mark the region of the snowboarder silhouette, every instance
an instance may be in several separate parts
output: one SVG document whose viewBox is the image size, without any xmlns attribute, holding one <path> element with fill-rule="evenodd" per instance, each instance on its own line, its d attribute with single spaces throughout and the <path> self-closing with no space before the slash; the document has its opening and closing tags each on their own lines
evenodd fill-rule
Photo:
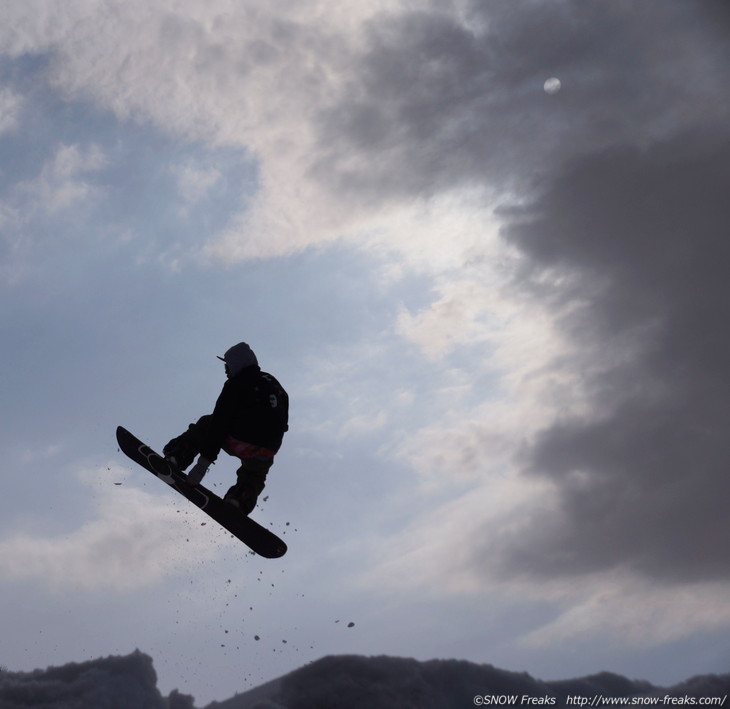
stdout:
<svg viewBox="0 0 730 709">
<path fill-rule="evenodd" d="M 198 485 L 221 450 L 239 459 L 241 464 L 237 471 L 237 482 L 225 493 L 224 500 L 248 515 L 252 512 L 265 485 L 267 475 L 281 446 L 284 433 L 288 430 L 288 395 L 281 385 L 272 375 L 261 371 L 256 357 L 248 344 L 241 342 L 228 349 L 221 359 L 225 364 L 227 379 L 217 400 L 212 414 L 204 415 L 181 435 L 169 441 L 162 451 L 168 461 L 181 471 L 191 465 L 198 454 L 198 459 L 187 475 L 188 483 Z"/>
</svg>

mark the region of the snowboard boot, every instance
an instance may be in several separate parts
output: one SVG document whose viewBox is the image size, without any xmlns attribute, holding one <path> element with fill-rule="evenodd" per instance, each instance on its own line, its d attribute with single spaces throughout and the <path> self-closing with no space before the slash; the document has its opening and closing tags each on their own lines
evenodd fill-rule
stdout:
<svg viewBox="0 0 730 709">
<path fill-rule="evenodd" d="M 253 511 L 256 506 L 259 494 L 254 486 L 250 484 L 245 484 L 237 483 L 227 491 L 224 497 L 224 501 L 237 509 L 243 514 L 247 516 Z"/>
<path fill-rule="evenodd" d="M 258 498 L 265 486 L 267 473 L 273 463 L 273 458 L 260 459 L 256 458 L 242 459 L 242 465 L 237 471 L 237 483 L 230 488 L 224 497 L 224 501 L 239 509 L 244 515 L 248 516 L 256 506 Z"/>
<path fill-rule="evenodd" d="M 166 460 L 172 464 L 180 473 L 190 466 L 198 452 L 196 447 L 191 440 L 187 432 L 167 442 L 163 450 L 163 454 Z"/>
</svg>

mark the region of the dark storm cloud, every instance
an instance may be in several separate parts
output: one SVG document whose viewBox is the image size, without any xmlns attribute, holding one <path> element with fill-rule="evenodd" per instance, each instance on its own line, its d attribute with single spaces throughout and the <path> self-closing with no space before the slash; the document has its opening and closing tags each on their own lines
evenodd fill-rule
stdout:
<svg viewBox="0 0 730 709">
<path fill-rule="evenodd" d="M 336 189 L 367 194 L 374 201 L 436 193 L 469 184 L 516 195 L 521 211 L 502 211 L 505 238 L 522 252 L 522 269 L 515 280 L 525 298 L 539 295 L 579 354 L 559 365 L 581 378 L 593 410 L 589 417 L 548 423 L 527 455 L 526 472 L 547 477 L 557 484 L 561 506 L 556 516 L 537 518 L 525 534 L 503 548 L 505 563 L 515 570 L 561 575 L 624 567 L 673 581 L 730 577 L 730 525 L 728 518 L 730 439 L 724 431 L 730 416 L 730 356 L 728 278 L 730 119 L 730 12 L 725 2 L 607 2 L 473 2 L 460 17 L 440 11 L 412 13 L 371 23 L 368 48 L 342 102 L 322 113 L 322 158 L 313 171 Z M 547 95 L 542 84 L 551 75 L 561 79 L 562 91 Z M 559 282 L 543 276 L 561 274 Z"/>
<path fill-rule="evenodd" d="M 505 235 L 526 257 L 520 285 L 550 302 L 564 332 L 578 347 L 579 354 L 565 366 L 584 377 L 594 416 L 561 420 L 543 431 L 529 453 L 529 472 L 551 478 L 559 486 L 561 505 L 556 517 L 535 518 L 529 534 L 509 550 L 511 566 L 546 574 L 577 573 L 621 566 L 671 580 L 709 580 L 730 578 L 730 519 L 728 515 L 730 442 L 727 429 L 730 416 L 730 294 L 728 289 L 730 202 L 730 135 L 686 134 L 646 150 L 616 149 L 586 157 L 567 167 L 534 204 L 524 209 Z M 568 277 L 546 281 L 547 272 Z"/>
<path fill-rule="evenodd" d="M 427 195 L 473 183 L 491 190 L 513 190 L 540 171 L 548 173 L 556 164 L 599 147 L 627 142 L 644 143 L 698 121 L 721 121 L 730 115 L 730 98 L 726 92 L 728 51 L 722 27 L 728 28 L 727 15 L 710 3 L 667 3 L 662 1 L 593 3 L 571 1 L 515 3 L 511 0 L 476 2 L 460 17 L 444 12 L 412 12 L 371 22 L 369 41 L 339 101 L 322 112 L 319 125 L 320 157 L 311 171 L 340 192 L 353 191 L 381 201 L 410 195 Z M 564 88 L 553 96 L 543 91 L 544 80 L 556 75 Z"/>
</svg>

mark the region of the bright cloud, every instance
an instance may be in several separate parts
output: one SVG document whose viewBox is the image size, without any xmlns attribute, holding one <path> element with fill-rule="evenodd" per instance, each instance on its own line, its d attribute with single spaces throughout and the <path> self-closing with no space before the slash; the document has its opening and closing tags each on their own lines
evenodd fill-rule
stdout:
<svg viewBox="0 0 730 709">
<path fill-rule="evenodd" d="M 206 197 L 214 186 L 219 182 L 222 177 L 220 170 L 214 167 L 199 166 L 191 163 L 185 163 L 174 167 L 173 172 L 178 184 L 181 195 L 186 203 L 197 202 Z"/>
<path fill-rule="evenodd" d="M 22 96 L 6 88 L 0 89 L 0 134 L 7 131 L 11 131 L 18 127 L 22 113 L 23 107 L 23 101 Z"/>
<path fill-rule="evenodd" d="M 94 518 L 66 535 L 41 536 L 26 532 L 13 534 L 0 541 L 0 564 L 6 582 L 33 582 L 54 590 L 87 592 L 101 590 L 122 592 L 157 584 L 173 574 L 216 553 L 196 530 L 181 548 L 181 541 L 188 533 L 182 518 L 169 499 L 147 493 L 124 483 L 129 475 L 116 464 L 105 466 L 107 474 L 100 476 L 98 469 L 79 470 L 79 480 L 93 491 L 96 506 Z M 112 481 L 123 482 L 116 486 Z"/>
<path fill-rule="evenodd" d="M 104 167 L 105 157 L 99 147 L 94 145 L 84 148 L 74 145 L 60 145 L 52 161 L 44 167 L 37 181 L 30 183 L 26 186 L 29 193 L 36 193 L 42 206 L 49 212 L 57 212 L 71 207 L 90 198 L 96 189 L 91 182 L 83 177 Z"/>
<path fill-rule="evenodd" d="M 557 604 L 564 609 L 554 620 L 524 636 L 520 641 L 533 647 L 546 648 L 568 642 L 587 641 L 592 637 L 599 636 L 607 643 L 625 643 L 633 647 L 650 647 L 678 641 L 699 631 L 711 631 L 730 624 L 730 613 L 727 607 L 727 585 L 708 583 L 690 584 L 684 587 L 661 588 L 637 578 L 620 574 L 607 574 L 591 580 L 589 585 L 577 581 L 573 589 L 563 587 L 560 591 L 563 597 Z"/>
</svg>

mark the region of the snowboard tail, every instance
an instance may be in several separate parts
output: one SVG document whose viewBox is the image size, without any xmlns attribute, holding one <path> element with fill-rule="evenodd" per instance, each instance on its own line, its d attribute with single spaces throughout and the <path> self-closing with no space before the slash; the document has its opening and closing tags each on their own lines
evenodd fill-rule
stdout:
<svg viewBox="0 0 730 709">
<path fill-rule="evenodd" d="M 166 460 L 120 425 L 115 433 L 121 450 L 131 459 L 170 486 L 206 513 L 228 531 L 258 554 L 266 558 L 279 558 L 287 552 L 287 545 L 276 535 L 239 511 L 202 485 L 191 485 L 183 474 L 178 471 Z"/>
</svg>

